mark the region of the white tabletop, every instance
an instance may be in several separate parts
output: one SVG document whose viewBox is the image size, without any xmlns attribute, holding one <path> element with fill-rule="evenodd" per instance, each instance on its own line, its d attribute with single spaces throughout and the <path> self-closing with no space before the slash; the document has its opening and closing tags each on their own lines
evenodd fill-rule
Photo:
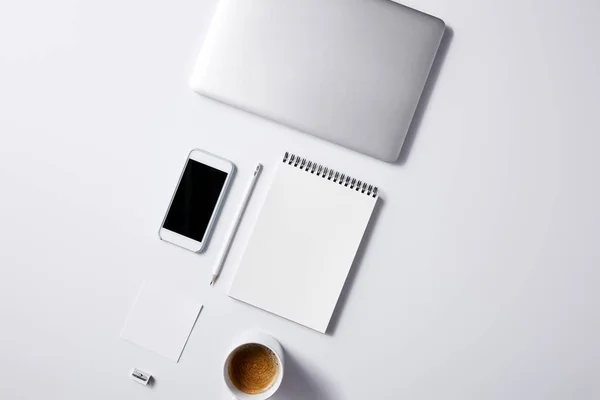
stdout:
<svg viewBox="0 0 600 400">
<path fill-rule="evenodd" d="M 0 182 L 2 187 L 0 247 L 0 393 L 6 399 L 227 399 L 220 369 L 225 350 L 234 337 L 248 328 L 267 331 L 279 338 L 288 354 L 286 378 L 277 399 L 594 399 L 600 397 L 600 321 L 598 312 L 600 271 L 599 107 L 600 80 L 599 1 L 518 0 L 493 2 L 470 0 L 412 0 L 404 3 L 443 18 L 451 28 L 399 163 L 387 164 L 199 97 L 188 89 L 186 80 L 216 4 L 215 0 L 140 1 L 25 0 L 0 4 Z M 379 185 L 382 199 L 326 336 L 227 298 L 226 293 L 276 162 L 285 150 L 297 152 Z M 188 151 L 198 146 L 234 161 L 239 169 L 208 250 L 199 256 L 158 240 L 157 230 Z M 143 279 L 164 281 L 206 304 L 178 365 L 119 339 L 119 331 Z M 258 159 L 266 165 L 265 175 L 258 185 L 222 275 L 214 288 L 209 288 L 210 271 L 253 166 Z M 154 374 L 155 386 L 143 387 L 127 378 L 132 366 Z"/>
</svg>

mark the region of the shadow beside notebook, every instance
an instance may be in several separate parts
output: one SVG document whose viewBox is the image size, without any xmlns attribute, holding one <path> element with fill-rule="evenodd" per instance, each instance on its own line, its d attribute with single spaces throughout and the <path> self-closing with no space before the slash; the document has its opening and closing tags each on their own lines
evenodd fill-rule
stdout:
<svg viewBox="0 0 600 400">
<path fill-rule="evenodd" d="M 327 392 L 325 383 L 319 383 L 315 377 L 310 375 L 308 371 L 315 369 L 303 368 L 299 362 L 286 350 L 285 367 L 285 375 L 281 387 L 274 397 L 281 400 L 331 400 L 334 398 Z"/>
<path fill-rule="evenodd" d="M 384 201 L 380 196 L 376 203 L 369 223 L 364 233 L 363 238 L 357 252 L 337 304 L 327 329 L 326 334 L 330 335 L 334 334 L 350 293 L 359 269 L 363 262 L 363 258 L 378 220 L 383 206 Z"/>
<path fill-rule="evenodd" d="M 411 151 L 418 131 L 420 127 L 442 67 L 446 58 L 454 34 L 453 29 L 447 26 L 445 30 L 437 53 L 432 66 L 427 80 L 406 136 L 398 160 L 394 163 L 400 165 L 405 164 Z"/>
</svg>

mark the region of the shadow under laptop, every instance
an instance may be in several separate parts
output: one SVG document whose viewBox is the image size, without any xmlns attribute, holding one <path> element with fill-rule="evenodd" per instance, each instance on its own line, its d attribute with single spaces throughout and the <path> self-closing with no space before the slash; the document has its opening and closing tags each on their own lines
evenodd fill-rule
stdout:
<svg viewBox="0 0 600 400">
<path fill-rule="evenodd" d="M 414 115 L 398 159 L 394 164 L 402 165 L 406 163 L 414 143 L 417 134 L 422 122 L 436 83 L 445 60 L 452 40 L 454 35 L 453 29 L 447 26 L 442 37 L 438 51 L 435 58 Z"/>
<path fill-rule="evenodd" d="M 359 270 L 363 263 L 363 259 L 367 248 L 371 239 L 372 234 L 377 224 L 385 201 L 379 196 L 375 205 L 371 218 L 363 236 L 363 238 L 357 252 L 353 263 L 339 298 L 335 309 L 326 332 L 327 335 L 334 335 L 336 329 L 345 307 Z"/>
</svg>

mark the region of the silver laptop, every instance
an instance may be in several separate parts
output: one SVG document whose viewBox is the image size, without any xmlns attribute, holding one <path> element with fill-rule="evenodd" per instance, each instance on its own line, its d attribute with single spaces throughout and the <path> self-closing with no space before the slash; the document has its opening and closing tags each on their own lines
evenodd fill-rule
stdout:
<svg viewBox="0 0 600 400">
<path fill-rule="evenodd" d="M 437 18 L 387 0 L 220 0 L 190 81 L 191 88 L 198 93 L 299 130 L 389 162 L 397 159 L 445 30 L 445 23 Z"/>
</svg>

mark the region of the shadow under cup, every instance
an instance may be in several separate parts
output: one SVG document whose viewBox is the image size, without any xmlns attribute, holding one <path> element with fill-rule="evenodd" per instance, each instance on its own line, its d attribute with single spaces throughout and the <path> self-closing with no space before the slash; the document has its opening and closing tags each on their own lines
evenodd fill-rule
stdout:
<svg viewBox="0 0 600 400">
<path fill-rule="evenodd" d="M 262 400 L 270 398 L 279 388 L 283 379 L 283 369 L 282 348 L 274 338 L 270 338 L 275 342 L 266 344 L 261 341 L 241 343 L 234 347 L 225 360 L 223 372 L 226 385 L 236 398 L 242 400 Z"/>
</svg>

